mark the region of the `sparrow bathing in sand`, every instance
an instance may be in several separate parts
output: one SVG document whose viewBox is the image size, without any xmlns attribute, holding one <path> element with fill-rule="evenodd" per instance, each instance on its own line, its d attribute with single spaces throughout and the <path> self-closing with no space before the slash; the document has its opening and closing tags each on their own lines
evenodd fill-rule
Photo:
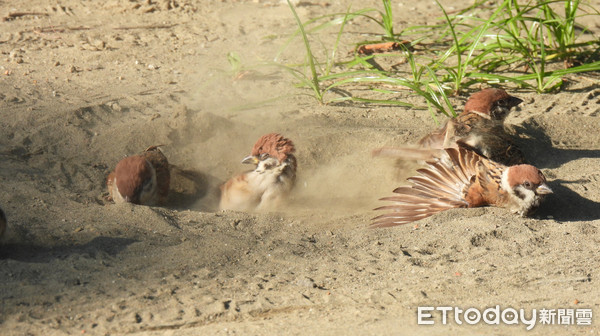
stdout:
<svg viewBox="0 0 600 336">
<path fill-rule="evenodd" d="M 271 133 L 261 136 L 253 147 L 251 154 L 243 159 L 242 163 L 255 165 L 255 169 L 233 177 L 221 186 L 221 195 L 220 210 L 255 211 L 274 210 L 285 200 L 295 183 L 297 164 L 294 154 L 295 150 L 293 142 L 277 133 Z"/>
<path fill-rule="evenodd" d="M 445 125 L 422 138 L 418 143 L 418 147 L 386 147 L 375 150 L 373 155 L 390 156 L 412 160 L 426 160 L 435 158 L 437 150 L 460 147 L 468 149 L 493 161 L 508 165 L 522 164 L 526 162 L 522 153 L 514 143 L 511 135 L 507 133 L 504 127 L 504 121 L 511 109 L 521 103 L 522 99 L 509 95 L 505 90 L 494 88 L 487 88 L 471 95 L 465 105 L 464 111 L 455 118 L 448 120 Z"/>
<path fill-rule="evenodd" d="M 508 167 L 485 158 L 471 151 L 461 148 L 450 148 L 444 150 L 442 156 L 427 162 L 428 167 L 416 170 L 421 174 L 408 179 L 412 186 L 400 187 L 394 190 L 395 196 L 383 198 L 380 200 L 393 201 L 392 205 L 383 206 L 374 210 L 387 210 L 391 212 L 374 218 L 371 227 L 387 227 L 405 224 L 425 218 L 442 211 L 454 208 L 466 208 L 486 206 L 493 206 L 505 208 L 521 216 L 528 216 L 537 209 L 545 195 L 552 193 L 542 172 L 534 166 L 523 164 Z"/>
<path fill-rule="evenodd" d="M 107 185 L 110 196 L 115 203 L 132 202 L 130 203 L 145 205 L 157 205 L 165 203 L 168 195 L 170 180 L 169 164 L 167 159 L 157 146 L 151 146 L 141 154 L 127 157 L 121 160 L 116 166 L 115 170 L 109 174 L 107 181 Z"/>
</svg>

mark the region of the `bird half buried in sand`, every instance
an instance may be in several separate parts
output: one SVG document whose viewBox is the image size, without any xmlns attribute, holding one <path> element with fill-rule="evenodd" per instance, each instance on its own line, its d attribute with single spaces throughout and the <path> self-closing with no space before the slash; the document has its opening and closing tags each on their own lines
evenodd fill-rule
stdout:
<svg viewBox="0 0 600 336">
<path fill-rule="evenodd" d="M 121 203 L 128 202 L 143 205 L 160 205 L 166 202 L 169 190 L 170 180 L 170 176 L 168 160 L 157 146 L 151 146 L 142 153 L 138 155 L 129 156 L 121 160 L 116 166 L 115 170 L 109 174 L 107 181 L 107 185 L 110 196 L 115 203 Z"/>
<path fill-rule="evenodd" d="M 542 172 L 534 166 L 523 164 L 509 167 L 492 161 L 464 148 L 449 148 L 444 150 L 444 155 L 427 162 L 428 167 L 416 170 L 421 174 L 408 179 L 412 186 L 400 187 L 394 190 L 397 195 L 380 199 L 394 203 L 374 210 L 386 210 L 390 212 L 374 218 L 371 227 L 387 227 L 405 224 L 425 218 L 442 211 L 454 208 L 466 208 L 486 206 L 493 206 L 505 208 L 521 216 L 527 216 L 535 211 L 544 197 L 553 192 L 546 183 L 546 179 Z"/>
<path fill-rule="evenodd" d="M 272 133 L 261 136 L 253 147 L 251 154 L 243 159 L 242 163 L 255 165 L 255 169 L 233 177 L 221 186 L 220 210 L 249 211 L 262 211 L 275 210 L 280 204 L 284 202 L 295 183 L 297 164 L 294 154 L 295 150 L 293 142 L 277 133 Z"/>
<path fill-rule="evenodd" d="M 418 147 L 384 147 L 373 151 L 374 155 L 383 156 L 390 156 L 412 160 L 428 160 L 436 156 L 437 149 L 454 148 L 460 147 L 469 149 L 489 159 L 509 166 L 526 162 L 523 154 L 514 143 L 512 136 L 506 132 L 503 123 L 510 110 L 522 102 L 519 98 L 509 95 L 504 89 L 488 88 L 471 95 L 465 105 L 464 111 L 455 118 L 448 120 L 445 125 L 422 138 L 418 143 Z"/>
</svg>

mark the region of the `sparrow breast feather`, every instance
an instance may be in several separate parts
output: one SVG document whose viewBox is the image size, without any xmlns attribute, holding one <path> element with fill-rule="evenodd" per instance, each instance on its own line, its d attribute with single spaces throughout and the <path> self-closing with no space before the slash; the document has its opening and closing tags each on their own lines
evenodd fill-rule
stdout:
<svg viewBox="0 0 600 336">
<path fill-rule="evenodd" d="M 250 211 L 265 211 L 277 209 L 285 200 L 295 184 L 297 164 L 294 154 L 295 147 L 292 141 L 275 132 L 261 136 L 253 147 L 250 155 L 243 159 L 242 163 L 255 165 L 254 169 L 233 177 L 221 186 L 221 196 L 219 208 L 223 210 Z"/>
<path fill-rule="evenodd" d="M 443 150 L 443 155 L 428 162 L 427 167 L 418 170 L 419 175 L 407 179 L 413 186 L 400 187 L 394 190 L 395 196 L 387 197 L 381 199 L 393 203 L 374 210 L 386 210 L 387 213 L 374 218 L 371 227 L 387 227 L 405 224 L 429 217 L 439 212 L 454 208 L 462 208 L 488 206 L 493 206 L 505 208 L 521 216 L 528 216 L 537 209 L 544 197 L 553 192 L 546 183 L 546 179 L 542 172 L 534 166 L 523 164 L 509 167 L 492 161 L 476 153 L 463 148 L 449 148 Z"/>
</svg>

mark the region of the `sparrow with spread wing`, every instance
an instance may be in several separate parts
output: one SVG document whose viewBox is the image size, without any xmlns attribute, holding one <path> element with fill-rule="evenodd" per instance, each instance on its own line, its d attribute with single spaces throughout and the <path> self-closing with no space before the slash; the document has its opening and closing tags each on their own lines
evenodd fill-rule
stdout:
<svg viewBox="0 0 600 336">
<path fill-rule="evenodd" d="M 505 208 L 522 216 L 527 216 L 537 209 L 545 195 L 552 193 L 542 172 L 534 166 L 524 164 L 508 166 L 494 162 L 473 152 L 463 148 L 450 148 L 443 150 L 443 154 L 433 160 L 427 162 L 428 167 L 417 170 L 421 174 L 408 179 L 412 186 L 400 187 L 394 190 L 397 195 L 380 199 L 387 201 L 392 201 L 393 204 L 380 207 L 374 210 L 386 210 L 390 212 L 374 218 L 371 227 L 387 227 L 405 224 L 425 218 L 442 211 L 454 208 L 462 208 L 488 206 L 493 206 Z"/>
<path fill-rule="evenodd" d="M 251 211 L 255 210 L 260 211 L 276 209 L 285 199 L 295 184 L 297 164 L 294 154 L 295 150 L 293 142 L 277 133 L 272 133 L 261 136 L 253 147 L 250 155 L 243 159 L 242 163 L 255 165 L 255 169 L 233 177 L 221 186 L 220 210 Z"/>
<path fill-rule="evenodd" d="M 107 185 L 110 196 L 115 203 L 132 202 L 130 203 L 145 205 L 157 205 L 166 203 L 170 182 L 169 164 L 167 159 L 157 146 L 151 146 L 142 153 L 124 158 L 117 164 L 115 170 L 109 174 L 107 181 Z"/>
<path fill-rule="evenodd" d="M 507 165 L 521 164 L 526 162 L 523 154 L 514 143 L 512 136 L 507 133 L 504 127 L 504 120 L 512 108 L 520 104 L 522 100 L 508 94 L 505 90 L 494 88 L 487 88 L 471 95 L 465 105 L 464 111 L 455 118 L 449 120 L 440 128 L 427 135 L 420 140 L 417 147 L 386 147 L 375 150 L 373 155 L 390 156 L 412 160 L 427 160 L 433 158 L 439 149 L 463 147 L 494 161 Z"/>
</svg>

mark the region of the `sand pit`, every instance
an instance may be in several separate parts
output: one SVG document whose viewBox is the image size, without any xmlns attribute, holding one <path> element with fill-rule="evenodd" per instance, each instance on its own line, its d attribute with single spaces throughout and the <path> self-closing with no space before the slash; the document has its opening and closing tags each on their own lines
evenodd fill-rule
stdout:
<svg viewBox="0 0 600 336">
<path fill-rule="evenodd" d="M 35 13 L 0 22 L 0 176 L 1 184 L 0 203 L 10 223 L 0 245 L 0 335 L 305 335 L 526 334 L 526 325 L 442 324 L 438 314 L 432 327 L 417 325 L 417 306 L 476 308 L 494 307 L 524 309 L 590 308 L 598 315 L 600 264 L 600 87 L 597 76 L 572 76 L 561 93 L 545 94 L 506 88 L 525 101 L 507 119 L 507 124 L 523 135 L 524 153 L 545 173 L 554 192 L 534 218 L 519 218 L 499 208 L 459 209 L 441 213 L 412 225 L 380 230 L 366 229 L 382 196 L 388 196 L 414 172 L 416 165 L 370 156 L 372 148 L 414 142 L 436 126 L 428 112 L 398 107 L 352 104 L 320 105 L 311 97 L 301 95 L 288 74 L 270 69 L 235 74 L 226 58 L 233 51 L 248 65 L 272 59 L 295 26 L 289 7 L 279 1 L 59 1 L 34 0 L 25 2 L 0 2 L 0 13 Z M 298 183 L 289 205 L 277 213 L 255 214 L 218 211 L 218 184 L 247 168 L 240 163 L 261 133 L 280 132 L 297 144 Z M 170 202 L 164 207 L 116 205 L 106 201 L 105 177 L 120 159 L 153 145 L 163 145 L 163 152 L 179 170 Z M 397 26 L 431 23 L 441 14 L 434 2 L 417 2 L 394 7 Z M 352 52 L 355 43 L 374 37 L 379 28 L 366 19 L 355 19 L 343 38 L 341 52 Z M 308 2 L 298 4 L 298 14 L 304 19 L 347 10 L 348 2 Z M 528 335 L 599 334 L 595 314 L 592 326 L 536 326 Z M 382 6 L 377 0 L 353 4 L 353 9 Z M 423 103 L 406 90 L 402 100 Z M 463 107 L 466 96 L 452 98 L 457 108 Z M 587 22 L 597 35 L 600 28 L 590 17 Z M 335 41 L 335 33 L 319 36 L 325 41 Z M 304 52 L 299 41 L 288 48 Z M 459 1 L 454 8 L 466 7 L 471 2 Z"/>
</svg>

